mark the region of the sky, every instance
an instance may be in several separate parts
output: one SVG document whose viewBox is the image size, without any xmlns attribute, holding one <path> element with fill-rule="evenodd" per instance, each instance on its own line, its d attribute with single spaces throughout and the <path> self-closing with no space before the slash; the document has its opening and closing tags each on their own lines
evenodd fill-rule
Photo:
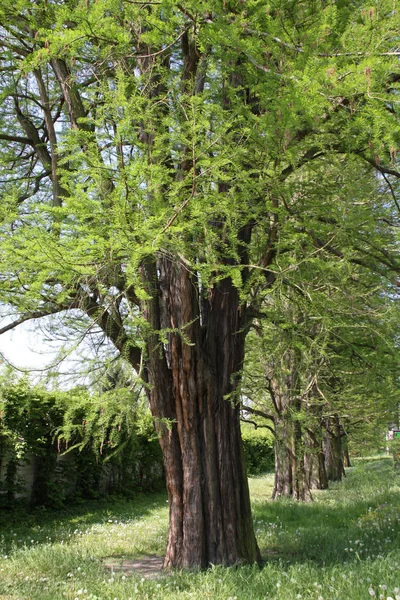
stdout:
<svg viewBox="0 0 400 600">
<path fill-rule="evenodd" d="M 7 332 L 0 335 L 0 365 L 9 364 L 15 368 L 21 373 L 28 372 L 31 380 L 35 382 L 45 378 L 51 365 L 57 358 L 58 353 L 64 344 L 59 340 L 50 341 L 50 336 L 46 330 L 46 318 L 28 321 Z M 85 367 L 85 363 L 94 357 L 94 352 L 88 341 L 82 343 L 74 350 L 68 356 L 57 369 L 61 372 L 60 383 L 61 387 L 70 387 L 86 381 L 86 376 L 82 379 L 79 374 Z M 0 315 L 0 327 L 9 323 L 11 318 Z M 103 350 L 107 351 L 107 345 Z"/>
<path fill-rule="evenodd" d="M 20 369 L 42 369 L 49 364 L 56 356 L 58 349 L 58 344 L 43 341 L 42 331 L 38 330 L 34 331 L 34 324 L 26 322 L 12 330 L 0 335 L 0 353 L 5 361 Z"/>
</svg>

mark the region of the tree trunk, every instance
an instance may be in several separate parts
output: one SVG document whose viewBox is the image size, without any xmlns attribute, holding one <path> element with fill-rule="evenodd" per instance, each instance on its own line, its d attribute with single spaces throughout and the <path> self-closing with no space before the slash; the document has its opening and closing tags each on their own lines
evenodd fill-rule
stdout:
<svg viewBox="0 0 400 600">
<path fill-rule="evenodd" d="M 163 454 L 170 509 L 170 525 L 164 568 L 206 567 L 212 564 L 232 565 L 260 561 L 260 556 L 254 534 L 240 432 L 239 405 L 235 401 L 236 375 L 242 367 L 244 348 L 243 319 L 238 294 L 230 279 L 222 280 L 213 290 L 200 311 L 199 295 L 201 290 L 196 278 L 185 265 L 164 258 L 143 267 L 144 281 L 152 282 L 145 313 L 152 331 L 149 335 L 147 369 L 150 405 L 155 420 Z M 167 339 L 161 339 L 160 330 L 168 330 Z"/>
<path fill-rule="evenodd" d="M 272 498 L 275 499 L 279 497 L 291 497 L 300 501 L 312 500 L 309 483 L 306 475 L 305 460 L 302 438 L 301 427 L 299 422 L 294 422 L 286 416 L 282 415 L 275 419 L 275 477 Z"/>
<path fill-rule="evenodd" d="M 325 448 L 324 449 L 326 470 L 328 479 L 330 481 L 341 481 L 344 474 L 344 469 L 342 445 L 342 430 L 338 417 L 334 416 L 326 420 Z"/>
<path fill-rule="evenodd" d="M 343 458 L 345 467 L 351 467 L 350 455 L 349 454 L 348 448 L 347 445 L 344 449 Z"/>
<path fill-rule="evenodd" d="M 317 453 L 318 463 L 318 485 L 317 489 L 325 490 L 329 487 L 325 461 L 324 451 L 321 446 Z"/>
<path fill-rule="evenodd" d="M 344 430 L 342 426 L 341 430 L 343 435 L 342 438 L 343 458 L 344 467 L 351 467 L 351 462 L 349 453 L 348 442 L 348 438 L 347 434 L 344 433 Z"/>
<path fill-rule="evenodd" d="M 274 446 L 275 456 L 275 475 L 272 499 L 280 497 L 291 497 L 293 494 L 293 466 L 292 453 L 290 441 L 291 437 L 289 430 L 288 424 L 285 420 L 276 418 L 275 423 L 275 442 Z"/>
<path fill-rule="evenodd" d="M 310 489 L 328 489 L 328 480 L 326 471 L 324 451 L 322 441 L 322 437 L 309 429 L 307 431 L 305 460 L 306 470 L 308 484 Z"/>
</svg>

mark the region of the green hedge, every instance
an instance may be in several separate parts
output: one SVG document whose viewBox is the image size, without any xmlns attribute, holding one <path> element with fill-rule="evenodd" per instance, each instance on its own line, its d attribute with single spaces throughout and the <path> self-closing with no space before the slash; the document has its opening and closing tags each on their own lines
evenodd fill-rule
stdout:
<svg viewBox="0 0 400 600">
<path fill-rule="evenodd" d="M 247 469 L 247 473 L 250 475 L 259 475 L 263 473 L 274 471 L 274 447 L 273 436 L 268 430 L 262 429 L 255 429 L 245 425 L 242 429 L 242 436 L 244 452 Z"/>
<path fill-rule="evenodd" d="M 0 483 L 0 505 L 12 507 L 22 490 L 17 468 L 31 457 L 35 462 L 35 476 L 31 500 L 33 505 L 58 507 L 74 499 L 95 498 L 104 493 L 128 494 L 136 490 L 153 490 L 165 485 L 161 451 L 154 429 L 153 421 L 145 400 L 133 387 L 121 387 L 101 393 L 91 393 L 83 387 L 67 391 L 50 391 L 41 386 L 32 386 L 27 379 L 13 380 L 2 378 L 0 382 L 0 464 L 3 463 L 3 477 Z M 257 475 L 274 470 L 273 436 L 268 430 L 245 425 L 241 429 L 248 475 Z M 74 461 L 58 461 L 58 454 L 71 451 Z"/>
<path fill-rule="evenodd" d="M 34 465 L 35 478 L 32 486 L 31 505 L 61 507 L 66 501 L 95 498 L 104 493 L 128 494 L 136 490 L 147 490 L 158 489 L 165 485 L 161 452 L 154 430 L 152 418 L 142 398 L 129 388 L 117 389 L 105 393 L 93 394 L 83 387 L 67 391 L 50 391 L 40 386 L 32 386 L 27 379 L 8 381 L 3 378 L 0 382 L 0 466 L 3 465 L 3 476 L 0 482 L 0 506 L 14 507 L 23 488 L 18 471 L 20 467 L 30 459 Z M 74 461 L 58 461 L 59 454 L 71 451 Z"/>
</svg>

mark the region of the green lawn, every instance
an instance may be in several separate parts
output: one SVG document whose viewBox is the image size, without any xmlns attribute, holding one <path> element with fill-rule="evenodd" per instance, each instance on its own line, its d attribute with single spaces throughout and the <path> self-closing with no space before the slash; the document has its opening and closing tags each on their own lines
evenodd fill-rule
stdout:
<svg viewBox="0 0 400 600">
<path fill-rule="evenodd" d="M 266 561 L 265 567 L 212 568 L 206 572 L 173 573 L 151 580 L 107 570 L 104 566 L 104 558 L 113 561 L 163 553 L 167 531 L 168 506 L 165 495 L 139 495 L 132 501 L 115 501 L 87 504 L 64 512 L 8 513 L 4 510 L 0 517 L 0 600 L 52 600 L 61 599 L 96 600 L 200 599 L 221 600 L 294 600 L 298 599 L 331 600 L 367 600 L 371 598 L 400 600 L 400 475 L 394 471 L 391 458 L 381 458 L 358 461 L 341 484 L 333 484 L 329 491 L 315 493 L 315 503 L 297 504 L 291 501 L 271 502 L 272 476 L 252 478 L 250 483 L 256 532 L 262 554 Z"/>
</svg>

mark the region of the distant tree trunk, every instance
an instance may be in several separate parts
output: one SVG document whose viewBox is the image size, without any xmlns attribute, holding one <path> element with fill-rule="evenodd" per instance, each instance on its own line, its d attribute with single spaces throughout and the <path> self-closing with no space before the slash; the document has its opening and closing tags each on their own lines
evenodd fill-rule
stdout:
<svg viewBox="0 0 400 600">
<path fill-rule="evenodd" d="M 326 469 L 324 452 L 321 445 L 317 455 L 318 463 L 318 482 L 317 489 L 328 489 L 328 478 Z"/>
<path fill-rule="evenodd" d="M 301 427 L 299 422 L 294 422 L 284 414 L 275 419 L 275 472 L 274 487 L 272 497 L 274 499 L 281 497 L 291 497 L 300 501 L 304 501 L 312 499 L 309 483 L 306 475 L 305 460 L 302 436 Z"/>
<path fill-rule="evenodd" d="M 325 459 L 322 441 L 322 437 L 308 428 L 307 432 L 305 460 L 308 484 L 311 489 L 328 489 L 328 480 L 325 465 Z"/>
<path fill-rule="evenodd" d="M 351 467 L 351 463 L 348 448 L 346 447 L 344 448 L 343 457 L 344 467 Z"/>
<path fill-rule="evenodd" d="M 254 534 L 240 430 L 239 405 L 233 396 L 237 383 L 235 379 L 242 366 L 244 350 L 243 315 L 238 294 L 230 279 L 222 280 L 203 303 L 199 302 L 199 283 L 184 265 L 164 258 L 143 267 L 144 281 L 151 282 L 150 298 L 146 307 L 146 315 L 151 328 L 148 347 L 147 373 L 151 409 L 154 416 L 163 454 L 170 508 L 170 526 L 164 567 L 206 567 L 212 564 L 231 564 L 259 562 L 260 556 Z M 164 328 L 169 329 L 168 339 L 161 340 L 157 332 Z"/>
<path fill-rule="evenodd" d="M 275 470 L 274 487 L 272 497 L 274 499 L 281 497 L 293 497 L 293 464 L 291 434 L 288 424 L 286 420 L 277 418 L 275 421 L 275 442 L 274 446 L 275 456 Z"/>
<path fill-rule="evenodd" d="M 324 450 L 327 475 L 329 481 L 341 481 L 345 473 L 344 470 L 342 440 L 342 430 L 338 415 L 326 419 L 325 424 L 326 433 L 325 436 L 325 445 Z"/>
<path fill-rule="evenodd" d="M 343 457 L 344 467 L 351 467 L 351 463 L 350 458 L 348 444 L 348 435 L 343 432 L 344 434 L 342 440 L 343 453 Z"/>
</svg>

